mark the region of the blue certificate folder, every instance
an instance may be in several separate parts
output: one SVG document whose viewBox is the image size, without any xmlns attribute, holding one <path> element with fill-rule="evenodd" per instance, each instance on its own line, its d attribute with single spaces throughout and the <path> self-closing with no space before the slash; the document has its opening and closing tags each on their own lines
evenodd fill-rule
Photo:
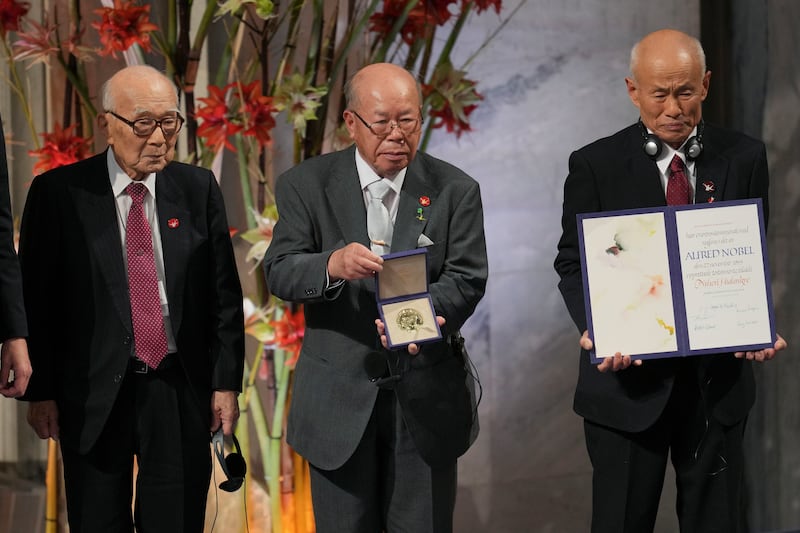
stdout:
<svg viewBox="0 0 800 533">
<path fill-rule="evenodd" d="M 577 216 L 585 304 L 589 336 L 595 344 L 590 358 L 596 363 L 619 352 L 637 359 L 660 358 L 756 350 L 771 347 L 776 339 L 762 204 L 760 199 L 582 214 Z"/>
</svg>

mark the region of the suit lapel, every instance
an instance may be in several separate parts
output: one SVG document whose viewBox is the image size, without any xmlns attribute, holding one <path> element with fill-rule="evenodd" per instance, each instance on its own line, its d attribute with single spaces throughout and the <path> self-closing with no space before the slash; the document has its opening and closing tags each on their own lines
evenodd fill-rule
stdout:
<svg viewBox="0 0 800 533">
<path fill-rule="evenodd" d="M 330 200 L 331 206 L 338 206 L 332 210 L 342 235 L 344 243 L 357 242 L 369 247 L 370 245 L 366 224 L 366 209 L 363 199 L 363 195 L 355 165 L 355 150 L 354 146 L 341 153 L 332 166 L 331 170 L 332 176 L 326 187 L 326 195 Z"/>
<path fill-rule="evenodd" d="M 345 242 L 359 242 L 369 247 L 366 218 L 366 210 L 363 200 L 363 195 L 355 166 L 355 148 L 352 147 L 342 153 L 331 169 L 332 177 L 326 188 L 326 194 L 333 206 L 346 206 L 334 209 L 334 215 Z M 408 168 L 398 206 L 398 212 L 395 220 L 391 251 L 400 251 L 417 248 L 417 242 L 427 223 L 430 207 L 421 205 L 421 198 L 426 197 L 430 200 L 430 205 L 434 205 L 439 191 L 428 184 L 416 158 Z M 424 211 L 418 212 L 419 207 Z"/>
<path fill-rule="evenodd" d="M 392 251 L 400 251 L 418 248 L 418 239 L 423 232 L 432 211 L 431 206 L 435 206 L 439 191 L 431 186 L 425 178 L 424 174 L 420 169 L 416 159 L 409 165 L 401 192 L 397 215 L 395 220 L 392 247 Z M 418 159 L 421 154 L 417 154 Z"/>
<path fill-rule="evenodd" d="M 632 202 L 629 207 L 656 207 L 666 205 L 665 193 L 661 179 L 661 175 L 656 164 L 642 149 L 642 142 L 641 131 L 638 125 L 634 125 L 629 128 L 625 146 L 623 153 L 630 154 L 627 163 L 627 171 L 621 177 L 625 182 L 621 183 L 620 194 Z"/>
<path fill-rule="evenodd" d="M 190 236 L 192 218 L 182 191 L 176 184 L 168 167 L 156 174 L 156 200 L 166 282 L 166 289 L 169 306 L 170 319 L 174 332 L 178 333 L 182 321 L 183 311 L 182 304 L 186 273 L 184 266 L 189 264 Z"/>
<path fill-rule="evenodd" d="M 695 203 L 708 203 L 723 200 L 722 193 L 725 189 L 728 172 L 729 163 L 728 159 L 715 152 L 706 140 L 703 151 L 697 161 L 696 172 L 696 184 Z"/>
<path fill-rule="evenodd" d="M 95 258 L 106 286 L 122 322 L 132 335 L 128 286 L 124 263 L 125 257 L 122 248 L 115 201 L 111 187 L 106 162 L 106 151 L 88 160 L 85 175 L 80 180 L 76 180 L 69 186 L 76 208 L 85 230 L 88 245 Z"/>
</svg>

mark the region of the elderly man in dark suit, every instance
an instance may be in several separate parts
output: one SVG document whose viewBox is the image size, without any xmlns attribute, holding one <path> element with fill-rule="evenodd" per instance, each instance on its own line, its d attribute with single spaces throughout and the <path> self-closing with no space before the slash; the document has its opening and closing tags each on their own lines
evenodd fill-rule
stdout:
<svg viewBox="0 0 800 533">
<path fill-rule="evenodd" d="M 458 168 L 417 151 L 422 123 L 420 89 L 411 73 L 392 64 L 372 64 L 357 72 L 346 86 L 345 123 L 356 146 L 306 161 L 278 178 L 276 195 L 279 217 L 264 263 L 268 286 L 277 297 L 305 304 L 306 330 L 302 351 L 296 368 L 287 441 L 310 462 L 313 505 L 319 533 L 414 531 L 418 533 L 451 531 L 456 488 L 456 459 L 468 449 L 474 413 L 465 382 L 465 367 L 454 335 L 470 316 L 484 293 L 487 273 L 481 198 L 478 184 Z M 376 328 L 377 309 L 373 274 L 382 270 L 382 254 L 412 249 L 427 245 L 430 292 L 436 313 L 444 318 L 443 340 L 396 351 L 383 350 Z M 388 184 L 389 192 L 382 200 L 393 221 L 392 239 L 369 237 L 366 206 L 373 181 Z"/>
<path fill-rule="evenodd" d="M 31 369 L 26 342 L 27 326 L 22 294 L 22 281 L 18 259 L 14 247 L 13 218 L 9 190 L 9 176 L 7 164 L 4 132 L 0 120 L 0 342 L 2 346 L 0 353 L 0 395 L 13 398 L 21 396 L 25 392 L 31 373 Z"/>
<path fill-rule="evenodd" d="M 151 532 L 202 532 L 211 468 L 210 433 L 220 428 L 230 435 L 238 418 L 237 393 L 241 386 L 244 352 L 242 297 L 222 196 L 211 171 L 171 161 L 183 119 L 179 114 L 176 89 L 169 79 L 151 67 L 135 66 L 120 70 L 103 86 L 100 125 L 110 149 L 92 158 L 39 175 L 30 188 L 22 222 L 20 251 L 30 331 L 30 353 L 35 372 L 24 398 L 30 402 L 28 420 L 40 438 L 59 438 L 63 457 L 68 516 L 72 531 L 107 533 L 137 530 Z M 134 513 L 131 517 L 133 457 L 138 465 Z"/>
<path fill-rule="evenodd" d="M 625 79 L 629 95 L 640 114 L 640 122 L 574 152 L 569 159 L 569 174 L 564 187 L 563 226 L 555 267 L 561 278 L 559 286 L 572 319 L 582 333 L 579 377 L 574 402 L 575 411 L 583 417 L 587 447 L 594 470 L 592 532 L 652 532 L 669 454 L 676 470 L 679 520 L 682 532 L 745 532 L 743 479 L 744 472 L 742 442 L 746 418 L 756 396 L 751 362 L 768 360 L 787 344 L 778 336 L 773 350 L 642 361 L 620 353 L 592 366 L 587 351 L 593 347 L 586 330 L 576 214 L 666 205 L 674 186 L 679 188 L 680 203 L 761 198 L 767 218 L 768 169 L 764 144 L 739 133 L 718 128 L 702 121 L 701 105 L 707 95 L 710 78 L 701 44 L 694 38 L 675 30 L 661 30 L 644 37 L 631 51 L 631 76 Z M 684 171 L 670 172 L 671 163 Z"/>
</svg>

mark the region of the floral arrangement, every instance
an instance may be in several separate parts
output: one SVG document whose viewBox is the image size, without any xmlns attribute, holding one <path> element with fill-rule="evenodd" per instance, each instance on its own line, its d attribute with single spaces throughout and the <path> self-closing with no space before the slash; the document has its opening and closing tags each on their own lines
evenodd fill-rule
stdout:
<svg viewBox="0 0 800 533">
<path fill-rule="evenodd" d="M 178 87 L 186 118 L 181 159 L 213 168 L 217 176 L 229 174 L 221 169 L 234 168 L 239 180 L 248 227 L 231 229 L 231 234 L 249 243 L 242 275 L 254 278 L 255 290 L 245 301 L 246 332 L 257 345 L 247 364 L 241 412 L 252 420 L 256 437 L 253 448 L 243 422 L 238 428 L 244 454 L 257 447 L 265 470 L 263 482 L 270 497 L 271 531 L 311 531 L 314 526 L 293 510 L 305 505 L 295 501 L 297 485 L 303 485 L 283 437 L 291 372 L 300 352 L 304 332 L 303 309 L 272 297 L 258 272 L 278 215 L 272 195 L 274 177 L 291 164 L 350 143 L 342 123 L 344 80 L 363 65 L 387 60 L 405 66 L 420 78 L 424 97 L 423 112 L 433 119 L 426 121 L 421 148 L 426 146 L 433 130 L 441 128 L 457 137 L 471 130 L 469 118 L 482 99 L 475 80 L 469 79 L 466 67 L 523 3 L 501 20 L 502 0 L 346 0 L 342 2 L 250 0 L 207 1 L 167 0 L 157 6 L 132 0 L 103 0 L 89 13 L 80 12 L 86 1 L 58 0 L 39 21 L 29 16 L 29 1 L 0 0 L 0 39 L 8 68 L 5 82 L 21 105 L 33 139 L 34 173 L 87 158 L 93 146 L 92 121 L 98 110 L 89 90 L 87 74 L 110 62 L 113 67 L 146 62 L 161 66 Z M 64 80 L 63 120 L 53 123 L 50 131 L 38 134 L 24 77 L 37 62 L 47 66 L 50 75 Z M 497 28 L 462 66 L 453 66 L 450 55 L 469 17 L 492 11 L 498 18 Z M 210 85 L 201 91 L 196 86 L 202 56 L 210 40 L 223 44 L 213 73 L 208 66 Z M 291 153 L 291 161 L 282 161 L 278 154 Z M 200 20 L 190 28 L 192 13 Z"/>
</svg>

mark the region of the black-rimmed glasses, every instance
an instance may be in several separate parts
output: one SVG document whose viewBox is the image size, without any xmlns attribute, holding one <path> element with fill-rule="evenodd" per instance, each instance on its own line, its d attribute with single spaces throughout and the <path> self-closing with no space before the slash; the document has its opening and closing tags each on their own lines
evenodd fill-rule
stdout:
<svg viewBox="0 0 800 533">
<path fill-rule="evenodd" d="M 386 120 L 379 120 L 372 123 L 367 123 L 355 110 L 351 110 L 354 115 L 378 138 L 382 139 L 390 135 L 395 128 L 398 128 L 403 134 L 408 135 L 415 133 L 419 130 L 423 121 L 422 117 L 414 118 L 402 118 L 396 121 Z"/>
<path fill-rule="evenodd" d="M 157 127 L 160 127 L 165 138 L 171 137 L 177 134 L 180 130 L 184 122 L 183 117 L 178 114 L 158 120 L 151 118 L 141 118 L 131 121 L 110 110 L 104 111 L 112 115 L 121 121 L 132 127 L 133 133 L 140 137 L 150 137 Z"/>
</svg>

